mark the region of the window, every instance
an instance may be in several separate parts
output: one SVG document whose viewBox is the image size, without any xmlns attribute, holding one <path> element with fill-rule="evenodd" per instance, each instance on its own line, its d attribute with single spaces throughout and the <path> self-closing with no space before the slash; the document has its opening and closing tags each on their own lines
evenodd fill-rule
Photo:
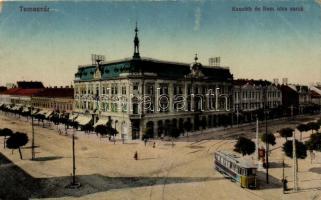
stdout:
<svg viewBox="0 0 321 200">
<path fill-rule="evenodd" d="M 126 95 L 126 86 L 122 86 L 122 94 L 125 95 Z"/>
<path fill-rule="evenodd" d="M 133 86 L 133 90 L 138 90 L 138 88 L 139 84 L 137 83 L 136 82 Z"/>
</svg>

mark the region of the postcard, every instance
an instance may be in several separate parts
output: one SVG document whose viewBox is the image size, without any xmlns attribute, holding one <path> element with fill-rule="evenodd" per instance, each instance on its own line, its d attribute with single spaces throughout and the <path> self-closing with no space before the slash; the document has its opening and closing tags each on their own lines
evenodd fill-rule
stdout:
<svg viewBox="0 0 321 200">
<path fill-rule="evenodd" d="M 120 1 L 99 0 L 95 1 L 77 0 L 39 1 L 35 0 L 15 1 L 0 0 L 0 200 L 29 199 L 135 199 L 139 200 L 210 199 L 320 199 L 321 177 L 321 132 L 321 0 L 252 0 Z"/>
</svg>

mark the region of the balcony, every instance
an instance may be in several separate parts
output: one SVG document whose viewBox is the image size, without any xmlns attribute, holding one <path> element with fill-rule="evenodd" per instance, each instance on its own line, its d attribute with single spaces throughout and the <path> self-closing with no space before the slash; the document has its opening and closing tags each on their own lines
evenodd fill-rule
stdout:
<svg viewBox="0 0 321 200">
<path fill-rule="evenodd" d="M 130 114 L 129 117 L 131 119 L 141 119 L 142 118 L 142 114 Z"/>
</svg>

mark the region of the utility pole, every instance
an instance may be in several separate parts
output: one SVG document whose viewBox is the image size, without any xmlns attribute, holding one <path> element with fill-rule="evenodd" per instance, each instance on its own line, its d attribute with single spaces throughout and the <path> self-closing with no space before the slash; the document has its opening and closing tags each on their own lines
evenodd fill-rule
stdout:
<svg viewBox="0 0 321 200">
<path fill-rule="evenodd" d="M 258 135 L 259 129 L 258 131 L 259 127 L 258 117 L 256 114 L 256 158 L 258 162 L 259 160 L 259 149 L 258 151 L 259 147 L 259 137 L 258 139 L 259 135 L 258 137 L 259 133 Z"/>
<path fill-rule="evenodd" d="M 267 86 L 265 86 L 264 89 L 264 108 L 265 124 L 265 128 L 266 144 L 266 150 L 265 154 L 266 162 L 266 183 L 269 184 L 269 162 L 268 157 L 269 151 L 268 136 L 267 119 L 268 110 L 267 109 Z"/>
<path fill-rule="evenodd" d="M 30 159 L 34 160 L 35 158 L 35 143 L 34 128 L 33 113 L 34 108 L 33 107 L 32 105 L 31 110 L 31 118 L 32 134 L 32 141 L 31 150 L 31 154 L 32 158 Z"/>
<path fill-rule="evenodd" d="M 293 167 L 294 165 L 293 169 L 294 183 L 293 191 L 296 192 L 297 192 L 298 188 L 298 181 L 297 166 L 297 161 L 296 148 L 295 133 L 294 131 L 293 134 Z"/>
<path fill-rule="evenodd" d="M 72 169 L 73 167 L 72 172 L 72 182 L 68 185 L 66 186 L 67 188 L 76 189 L 80 187 L 81 186 L 79 182 L 78 184 L 76 181 L 76 170 L 75 153 L 75 127 L 73 128 L 72 141 L 72 166 L 73 164 Z M 74 123 L 74 118 L 73 120 L 73 125 Z"/>
<path fill-rule="evenodd" d="M 268 136 L 267 123 L 267 110 L 265 113 L 265 128 L 266 144 L 266 183 L 269 184 L 269 163 L 268 159 L 269 149 L 268 138 L 267 140 Z"/>
<path fill-rule="evenodd" d="M 76 166 L 75 161 L 75 137 L 73 133 L 72 138 L 72 151 L 73 161 L 73 165 L 72 180 L 72 185 L 76 185 L 75 176 L 76 167 L 75 164 Z"/>
</svg>

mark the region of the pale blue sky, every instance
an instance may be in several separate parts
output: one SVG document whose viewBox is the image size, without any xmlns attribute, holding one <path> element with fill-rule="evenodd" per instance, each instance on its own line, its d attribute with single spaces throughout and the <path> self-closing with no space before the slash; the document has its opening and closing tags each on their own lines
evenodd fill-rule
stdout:
<svg viewBox="0 0 321 200">
<path fill-rule="evenodd" d="M 315 1 L 252 1 L 207 1 L 145 2 L 141 1 L 133 2 L 80 2 L 76 1 L 60 2 L 4 2 L 0 14 L 0 85 L 22 79 L 43 81 L 47 85 L 66 85 L 72 82 L 78 65 L 90 63 L 90 54 L 94 53 L 105 55 L 107 60 L 114 60 L 132 56 L 133 50 L 133 41 L 135 21 L 138 20 L 141 56 L 171 61 L 192 62 L 196 51 L 202 64 L 208 64 L 208 57 L 221 56 L 222 65 L 229 66 L 235 78 L 257 78 L 268 79 L 288 77 L 290 82 L 297 83 L 307 83 L 321 81 L 321 14 L 320 5 Z M 237 7 L 249 6 L 254 7 L 270 6 L 276 8 L 280 6 L 289 7 L 300 6 L 304 7 L 304 12 L 283 12 L 279 11 L 271 12 L 232 12 L 232 6 Z M 48 13 L 21 13 L 19 6 L 30 7 L 47 6 L 52 10 Z"/>
</svg>

